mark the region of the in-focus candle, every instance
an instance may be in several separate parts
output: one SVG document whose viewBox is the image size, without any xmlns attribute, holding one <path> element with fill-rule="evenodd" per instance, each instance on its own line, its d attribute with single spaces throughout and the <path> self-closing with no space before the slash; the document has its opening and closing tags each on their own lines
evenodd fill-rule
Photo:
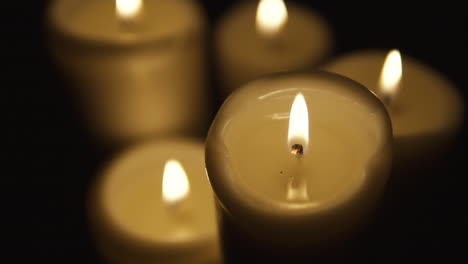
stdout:
<svg viewBox="0 0 468 264">
<path fill-rule="evenodd" d="M 310 74 L 279 74 L 252 81 L 230 96 L 219 111 L 208 135 L 206 146 L 206 163 L 208 175 L 217 199 L 220 229 L 226 259 L 235 263 L 243 261 L 242 257 L 249 256 L 258 260 L 267 259 L 289 261 L 305 260 L 314 261 L 314 255 L 348 239 L 366 224 L 383 191 L 390 168 L 392 143 L 391 124 L 384 105 L 364 87 L 349 79 L 325 72 Z"/>
</svg>

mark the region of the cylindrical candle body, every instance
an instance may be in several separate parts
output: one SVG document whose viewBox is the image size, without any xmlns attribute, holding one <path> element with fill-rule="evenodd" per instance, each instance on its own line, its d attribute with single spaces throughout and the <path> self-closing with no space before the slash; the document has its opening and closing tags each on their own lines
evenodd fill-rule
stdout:
<svg viewBox="0 0 468 264">
<path fill-rule="evenodd" d="M 401 87 L 393 102 L 387 107 L 392 121 L 394 141 L 394 168 L 400 175 L 402 171 L 410 172 L 427 167 L 443 155 L 463 121 L 463 102 L 455 87 L 439 73 L 419 62 L 403 54 L 402 60 L 403 72 Z M 323 67 L 327 71 L 334 72 L 350 78 L 362 84 L 378 94 L 378 82 L 386 56 L 386 52 L 373 50 L 355 52 L 333 60 Z"/>
<path fill-rule="evenodd" d="M 392 121 L 394 150 L 392 173 L 387 185 L 385 196 L 376 221 L 373 228 L 377 239 L 395 240 L 395 237 L 405 236 L 420 225 L 413 220 L 427 217 L 423 208 L 427 207 L 434 195 L 436 189 L 446 180 L 445 173 L 445 156 L 463 119 L 463 103 L 454 86 L 439 73 L 422 63 L 407 56 L 403 52 L 402 57 L 402 77 L 398 87 L 397 94 L 386 103 Z M 335 59 L 324 66 L 325 70 L 337 73 L 359 82 L 377 94 L 381 94 L 381 87 L 379 81 L 387 55 L 387 51 L 375 50 L 364 50 L 354 52 Z"/>
<path fill-rule="evenodd" d="M 307 258 L 339 241 L 345 240 L 366 223 L 383 190 L 391 162 L 391 124 L 385 108 L 379 100 L 365 88 L 351 80 L 332 74 L 319 72 L 312 74 L 275 75 L 251 82 L 230 96 L 220 110 L 210 130 L 206 145 L 206 163 L 208 175 L 217 199 L 224 252 L 231 261 L 234 254 L 243 256 L 264 254 L 275 259 L 292 260 Z M 310 145 L 306 153 L 299 159 L 291 155 L 288 144 L 288 123 L 292 101 L 297 93 L 302 93 L 309 106 L 308 114 L 310 125 Z M 304 178 L 307 186 L 308 199 L 304 201 L 290 201 L 287 197 L 288 180 L 299 175 Z M 246 252 L 233 252 L 234 237 L 243 241 L 240 248 Z"/>
<path fill-rule="evenodd" d="M 126 28 L 124 23 L 116 15 L 114 0 L 88 0 L 64 1 L 56 0 L 50 7 L 48 20 L 53 55 L 68 78 L 71 85 L 76 87 L 84 111 L 92 126 L 101 138 L 111 143 L 131 141 L 155 135 L 176 134 L 196 134 L 203 131 L 206 120 L 204 46 L 204 18 L 196 2 L 179 0 L 170 1 L 160 0 L 144 1 L 143 12 L 132 28 Z"/>
<path fill-rule="evenodd" d="M 241 85 L 248 81 L 269 73 L 297 70 L 310 66 L 315 66 L 331 52 L 333 44 L 331 31 L 325 21 L 311 10 L 286 1 L 288 20 L 282 29 L 268 37 L 261 35 L 256 28 L 256 14 L 258 1 L 244 1 L 233 9 L 222 18 L 215 31 L 215 47 L 221 85 L 226 96 Z"/>
<path fill-rule="evenodd" d="M 90 198 L 91 223 L 94 231 L 98 248 L 104 257 L 111 263 L 216 263 L 219 259 L 219 252 L 216 227 L 216 219 L 212 192 L 206 177 L 204 166 L 203 144 L 198 142 L 183 140 L 169 140 L 162 142 L 149 142 L 131 149 L 114 161 L 110 165 L 99 178 Z M 170 159 L 177 160 L 183 166 L 188 178 L 190 189 L 189 195 L 181 203 L 179 207 L 169 208 L 162 198 L 162 180 L 165 163 Z"/>
</svg>

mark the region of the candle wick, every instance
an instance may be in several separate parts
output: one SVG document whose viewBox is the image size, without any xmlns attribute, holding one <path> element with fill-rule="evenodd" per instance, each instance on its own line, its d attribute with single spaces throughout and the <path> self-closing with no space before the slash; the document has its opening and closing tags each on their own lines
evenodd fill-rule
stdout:
<svg viewBox="0 0 468 264">
<path fill-rule="evenodd" d="M 124 14 L 120 14 L 120 13 L 117 7 L 116 13 L 116 17 L 118 22 L 118 30 L 122 33 L 129 34 L 133 34 L 143 30 L 144 22 L 144 13 L 143 2 L 144 1 L 141 0 L 133 2 L 136 3 L 141 3 L 129 14 L 130 13 Z"/>
<path fill-rule="evenodd" d="M 283 42 L 281 38 L 280 32 L 276 33 L 277 34 L 267 36 L 265 35 L 261 35 L 259 36 L 265 47 L 274 51 L 283 50 Z"/>
<path fill-rule="evenodd" d="M 299 158 L 304 154 L 304 150 L 303 145 L 299 144 L 293 144 L 291 147 L 291 154 L 292 154 Z"/>
<path fill-rule="evenodd" d="M 190 211 L 187 204 L 187 201 L 183 200 L 170 204 L 166 204 L 166 209 L 170 216 L 171 215 L 175 220 L 176 221 L 185 221 L 184 219 L 186 218 Z"/>
<path fill-rule="evenodd" d="M 120 19 L 119 22 L 119 31 L 122 33 L 129 34 L 133 34 L 137 32 L 141 31 L 141 23 L 140 19 L 135 19 Z"/>
</svg>

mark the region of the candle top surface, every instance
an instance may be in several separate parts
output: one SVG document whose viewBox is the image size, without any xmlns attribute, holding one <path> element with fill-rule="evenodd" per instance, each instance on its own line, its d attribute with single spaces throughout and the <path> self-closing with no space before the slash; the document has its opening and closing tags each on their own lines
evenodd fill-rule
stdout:
<svg viewBox="0 0 468 264">
<path fill-rule="evenodd" d="M 298 6 L 290 2 L 286 2 L 288 15 L 288 19 L 284 26 L 276 33 L 269 36 L 264 36 L 257 30 L 256 21 L 258 1 L 245 1 L 229 12 L 220 22 L 216 30 L 218 45 L 220 49 L 220 56 L 225 57 L 226 60 L 236 62 L 235 65 L 244 65 L 248 62 L 247 67 L 257 68 L 256 72 L 264 72 L 266 73 L 289 70 L 308 66 L 309 63 L 318 61 L 330 53 L 333 45 L 332 35 L 326 22 L 318 15 L 304 7 Z"/>
<path fill-rule="evenodd" d="M 203 144 L 197 142 L 168 140 L 163 142 L 153 142 L 138 146 L 125 153 L 111 164 L 105 172 L 99 186 L 98 201 L 106 218 L 110 221 L 115 232 L 139 242 L 160 245 L 192 243 L 196 241 L 213 241 L 216 235 L 216 220 L 211 188 L 207 179 L 204 166 Z M 166 175 L 182 170 L 174 166 L 174 161 L 178 161 L 186 173 L 190 190 L 185 198 L 180 201 L 181 193 L 186 194 L 177 190 L 166 202 L 163 197 L 163 186 L 174 188 L 174 183 L 168 182 L 166 178 L 163 185 L 163 178 L 166 169 Z M 175 183 L 184 186 L 184 182 Z"/>
<path fill-rule="evenodd" d="M 201 27 L 201 12 L 195 1 L 173 0 L 169 1 L 163 0 L 144 0 L 141 9 L 141 14 L 133 18 L 119 16 L 116 11 L 116 0 L 71 0 L 65 1 L 57 0 L 52 3 L 50 10 L 50 18 L 53 25 L 66 34 L 81 39 L 105 43 L 131 43 L 151 41 L 174 37 L 188 33 L 199 31 Z"/>
<path fill-rule="evenodd" d="M 463 104 L 459 95 L 455 87 L 439 73 L 418 61 L 406 56 L 403 52 L 402 57 L 402 76 L 401 87 L 398 92 L 393 103 L 389 108 L 389 113 L 392 119 L 393 131 L 394 137 L 437 134 L 442 131 L 455 129 L 460 123 L 463 117 Z M 364 86 L 377 93 L 379 88 L 379 80 L 381 73 L 387 54 L 385 51 L 373 50 L 355 52 L 333 60 L 322 68 L 325 70 L 337 73 L 350 78 L 364 85 Z"/>
<path fill-rule="evenodd" d="M 391 155 L 388 149 L 391 144 L 391 126 L 385 108 L 375 96 L 357 83 L 334 74 L 320 72 L 311 74 L 274 75 L 251 82 L 231 95 L 219 112 L 209 134 L 206 150 L 208 170 L 210 174 L 210 181 L 216 194 L 225 205 L 232 208 L 239 206 L 256 207 L 258 211 L 288 215 L 298 215 L 327 210 L 348 202 L 358 196 L 361 190 L 367 189 L 376 178 L 386 175 L 374 175 L 374 165 Z M 291 106 L 298 93 L 302 94 L 308 107 L 309 137 L 308 146 L 302 142 L 288 141 L 288 134 Z M 289 196 L 291 189 L 287 183 L 294 177 L 305 178 L 307 194 L 307 198 L 298 200 Z M 304 153 L 299 157 L 291 154 L 291 143 L 302 143 Z M 235 199 L 240 200 L 243 205 L 236 204 Z"/>
</svg>

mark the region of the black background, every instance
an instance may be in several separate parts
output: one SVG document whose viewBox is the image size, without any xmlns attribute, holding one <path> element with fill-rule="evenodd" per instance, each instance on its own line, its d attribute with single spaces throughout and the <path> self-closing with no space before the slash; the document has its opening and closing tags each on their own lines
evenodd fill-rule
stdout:
<svg viewBox="0 0 468 264">
<path fill-rule="evenodd" d="M 43 15 L 48 1 L 12 1 L 7 3 L 2 2 L 2 14 L 1 85 L 4 120 L 1 130 L 7 134 L 2 145 L 3 166 L 1 183 L 3 195 L 1 217 L 3 222 L 2 239 L 7 246 L 6 254 L 11 252 L 14 262 L 45 261 L 52 263 L 99 263 L 87 228 L 85 203 L 89 185 L 98 171 L 115 153 L 99 148 L 87 131 L 67 87 L 56 72 L 48 54 Z M 418 58 L 442 72 L 457 85 L 461 93 L 465 95 L 467 90 L 466 69 L 466 42 L 467 24 L 466 7 L 452 5 L 444 1 L 435 5 L 388 1 L 373 4 L 363 3 L 320 1 L 305 1 L 297 1 L 314 8 L 331 22 L 338 44 L 335 55 L 356 49 L 379 48 L 385 49 L 398 48 L 405 54 Z M 464 214 L 467 209 L 464 179 L 467 175 L 463 154 L 466 141 L 466 127 L 464 127 L 448 166 L 438 178 L 420 184 L 431 191 L 411 205 L 410 211 L 417 212 L 408 216 L 412 225 L 389 240 L 385 237 L 376 242 L 385 245 L 377 252 L 369 252 L 376 256 L 376 262 L 384 263 L 437 260 L 447 262 L 463 256 L 468 244 L 465 226 L 468 222 Z M 236 1 L 220 0 L 203 0 L 211 26 Z M 219 105 L 221 100 L 213 100 L 214 105 Z"/>
</svg>

